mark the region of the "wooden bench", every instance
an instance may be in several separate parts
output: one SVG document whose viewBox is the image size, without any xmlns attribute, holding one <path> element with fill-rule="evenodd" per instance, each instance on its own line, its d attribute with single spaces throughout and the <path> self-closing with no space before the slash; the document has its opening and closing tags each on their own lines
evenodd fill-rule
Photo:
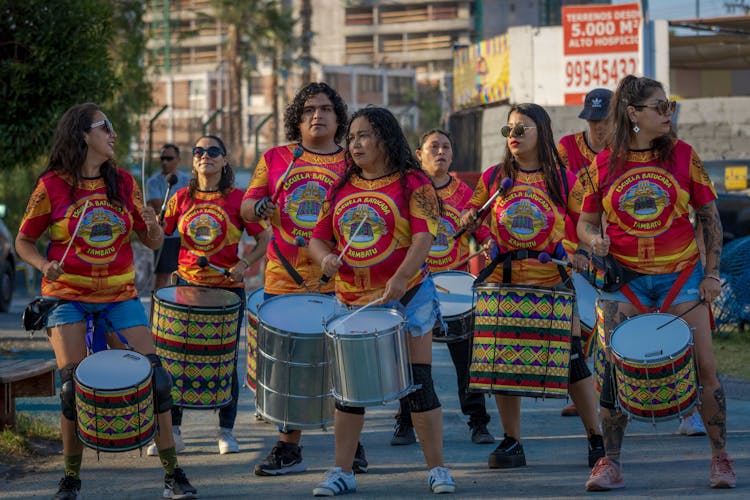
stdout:
<svg viewBox="0 0 750 500">
<path fill-rule="evenodd" d="M 57 365 L 55 359 L 5 359 L 0 361 L 0 431 L 6 428 L 15 429 L 16 419 L 16 405 L 15 398 L 20 397 L 39 397 L 55 395 L 55 372 Z"/>
</svg>

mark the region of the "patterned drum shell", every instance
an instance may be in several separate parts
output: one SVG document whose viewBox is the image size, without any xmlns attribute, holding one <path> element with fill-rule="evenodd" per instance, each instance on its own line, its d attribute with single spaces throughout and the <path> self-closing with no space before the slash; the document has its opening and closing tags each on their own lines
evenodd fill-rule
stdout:
<svg viewBox="0 0 750 500">
<path fill-rule="evenodd" d="M 532 287 L 490 283 L 475 286 L 475 308 L 474 331 L 469 390 L 519 396 L 561 398 L 567 398 L 574 294 L 545 287 Z"/>
<path fill-rule="evenodd" d="M 251 390 L 255 391 L 257 380 L 258 336 L 258 309 L 264 300 L 264 288 L 262 287 L 250 293 L 247 299 L 246 311 L 247 321 L 247 332 L 246 336 L 247 342 L 247 370 L 246 381 Z"/>
<path fill-rule="evenodd" d="M 77 367 L 74 375 L 77 416 L 77 434 L 84 444 L 98 451 L 116 452 L 127 451 L 146 445 L 155 435 L 156 430 L 152 389 L 152 366 L 145 356 L 133 351 L 113 349 L 97 352 L 87 357 Z"/>
<path fill-rule="evenodd" d="M 692 334 L 689 325 L 682 319 L 671 314 L 650 313 L 636 316 L 620 323 L 612 333 L 611 348 L 614 360 L 617 400 L 622 409 L 635 419 L 652 422 L 672 419 L 685 415 L 697 401 L 698 395 L 695 369 L 692 352 Z"/>
<path fill-rule="evenodd" d="M 240 299 L 235 293 L 221 289 L 193 286 L 172 286 L 156 290 L 152 297 L 151 323 L 156 352 L 161 358 L 164 366 L 173 378 L 172 396 L 175 405 L 187 408 L 210 409 L 221 407 L 231 403 L 231 377 L 235 368 L 237 344 L 237 328 L 239 319 Z"/>
</svg>

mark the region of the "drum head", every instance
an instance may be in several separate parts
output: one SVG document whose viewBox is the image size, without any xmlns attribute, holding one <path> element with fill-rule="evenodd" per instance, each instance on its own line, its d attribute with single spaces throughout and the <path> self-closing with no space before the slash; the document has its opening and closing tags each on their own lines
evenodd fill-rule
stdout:
<svg viewBox="0 0 750 500">
<path fill-rule="evenodd" d="M 337 304 L 336 297 L 320 294 L 290 294 L 274 297 L 262 303 L 258 309 L 258 316 L 260 323 L 267 325 L 278 330 L 303 334 L 323 333 L 323 321 L 335 313 Z"/>
<path fill-rule="evenodd" d="M 85 358 L 76 368 L 75 377 L 84 386 L 101 390 L 115 390 L 129 388 L 142 382 L 148 378 L 151 372 L 151 365 L 148 359 L 139 353 L 133 351 L 117 349 L 111 349 L 97 352 Z"/>
<path fill-rule="evenodd" d="M 443 271 L 433 273 L 433 279 L 436 285 L 449 291 L 448 293 L 440 289 L 437 290 L 438 297 L 440 302 L 440 309 L 441 313 L 445 318 L 449 317 L 460 316 L 472 310 L 473 306 L 473 293 L 472 288 L 475 278 L 472 274 L 458 271 Z"/>
<path fill-rule="evenodd" d="M 573 273 L 572 277 L 574 285 L 580 318 L 582 325 L 587 327 L 591 331 L 596 323 L 596 301 L 598 294 L 595 288 L 579 273 Z"/>
<path fill-rule="evenodd" d="M 351 315 L 353 311 L 340 314 L 326 322 L 326 331 L 339 335 L 359 335 L 391 331 L 406 320 L 402 313 L 394 309 L 384 308 L 368 308 Z"/>
<path fill-rule="evenodd" d="M 262 287 L 257 289 L 250 294 L 247 299 L 246 310 L 248 315 L 252 317 L 257 318 L 259 306 L 264 302 L 264 287 Z"/>
<path fill-rule="evenodd" d="M 623 359 L 642 361 L 657 360 L 678 354 L 691 342 L 691 331 L 689 325 L 682 319 L 670 314 L 658 313 L 651 313 L 636 316 L 625 321 L 618 325 L 612 333 L 611 346 L 616 355 Z M 666 325 L 659 329 L 662 325 Z"/>
<path fill-rule="evenodd" d="M 154 296 L 161 301 L 185 306 L 211 308 L 218 308 L 239 305 L 239 297 L 234 293 L 227 290 L 197 286 L 186 286 L 172 286 L 159 289 L 154 292 Z"/>
</svg>

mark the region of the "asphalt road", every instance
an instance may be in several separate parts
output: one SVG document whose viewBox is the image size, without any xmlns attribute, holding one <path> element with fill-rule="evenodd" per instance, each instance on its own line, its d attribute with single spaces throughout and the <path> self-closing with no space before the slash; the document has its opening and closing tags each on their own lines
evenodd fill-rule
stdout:
<svg viewBox="0 0 750 500">
<path fill-rule="evenodd" d="M 536 400 L 524 398 L 522 414 L 523 441 L 528 467 L 509 470 L 489 470 L 486 459 L 495 445 L 472 445 L 465 417 L 458 410 L 455 376 L 446 345 L 434 344 L 434 376 L 444 412 L 444 456 L 457 484 L 458 498 L 507 498 L 511 499 L 600 497 L 615 498 L 750 498 L 750 383 L 734 380 L 727 384 L 729 453 L 734 457 L 739 486 L 733 490 L 711 490 L 708 486 L 710 451 L 707 438 L 678 436 L 676 419 L 656 425 L 634 421 L 629 425 L 623 448 L 625 489 L 604 493 L 586 493 L 583 488 L 588 475 L 586 439 L 579 418 L 559 417 L 560 409 L 568 402 L 557 399 Z M 333 462 L 334 448 L 332 429 L 305 431 L 303 438 L 303 455 L 309 469 L 305 473 L 276 477 L 256 477 L 251 466 L 265 457 L 277 439 L 275 426 L 256 420 L 253 392 L 243 387 L 235 433 L 242 449 L 239 454 L 219 455 L 215 439 L 218 416 L 214 411 L 185 411 L 182 429 L 187 448 L 178 458 L 202 498 L 309 498 L 313 488 Z M 357 476 L 357 496 L 364 498 L 431 498 L 426 481 L 426 470 L 419 446 L 390 447 L 396 403 L 390 404 L 368 409 L 362 438 L 370 465 L 369 473 Z M 98 454 L 86 448 L 82 473 L 84 499 L 160 498 L 163 473 L 157 459 L 135 451 Z M 0 467 L 0 499 L 52 498 L 62 473 L 62 456 L 37 459 L 23 467 Z M 54 357 L 43 334 L 37 333 L 32 339 L 20 329 L 20 314 L 26 299 L 18 298 L 9 314 L 0 315 L 0 356 Z M 20 399 L 17 408 L 54 421 L 59 417 L 58 397 Z M 493 401 L 488 399 L 491 433 L 502 438 L 498 414 Z"/>
</svg>

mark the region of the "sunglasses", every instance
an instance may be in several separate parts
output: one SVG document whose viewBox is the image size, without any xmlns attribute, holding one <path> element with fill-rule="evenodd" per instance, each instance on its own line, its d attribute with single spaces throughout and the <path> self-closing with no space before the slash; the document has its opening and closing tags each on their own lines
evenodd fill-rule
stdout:
<svg viewBox="0 0 750 500">
<path fill-rule="evenodd" d="M 103 126 L 106 133 L 110 134 L 114 134 L 114 129 L 112 124 L 108 119 L 104 119 L 93 123 L 89 126 L 88 130 L 90 130 L 98 127 Z"/>
<path fill-rule="evenodd" d="M 672 100 L 658 100 L 653 104 L 632 105 L 635 109 L 649 108 L 653 108 L 661 115 L 666 115 L 668 112 L 673 114 L 676 109 L 676 101 Z"/>
<path fill-rule="evenodd" d="M 192 152 L 193 156 L 198 158 L 202 157 L 206 152 L 210 158 L 216 158 L 223 154 L 222 148 L 216 146 L 212 146 L 207 148 L 199 147 L 193 147 Z"/>
<path fill-rule="evenodd" d="M 518 137 L 525 135 L 525 130 L 530 129 L 535 129 L 535 126 L 524 126 L 519 124 L 512 127 L 507 125 L 502 127 L 500 131 L 502 136 L 507 138 L 511 136 L 511 131 L 513 134 L 513 136 Z"/>
<path fill-rule="evenodd" d="M 172 161 L 176 158 L 173 156 L 161 156 L 160 159 L 162 161 Z"/>
</svg>

